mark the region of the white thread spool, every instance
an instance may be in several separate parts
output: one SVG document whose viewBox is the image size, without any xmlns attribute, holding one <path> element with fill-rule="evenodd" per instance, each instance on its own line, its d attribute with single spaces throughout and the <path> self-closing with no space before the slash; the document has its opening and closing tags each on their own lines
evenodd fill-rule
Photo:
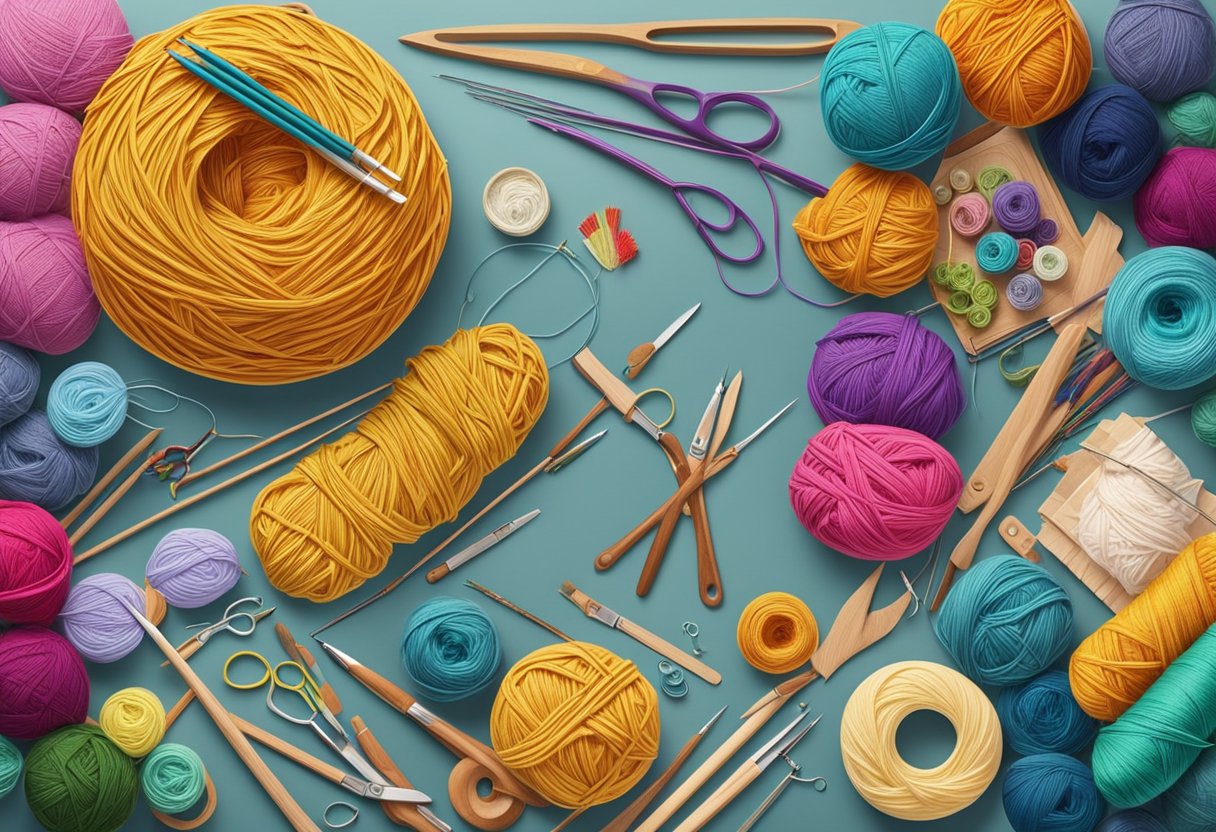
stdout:
<svg viewBox="0 0 1216 832">
<path fill-rule="evenodd" d="M 1041 280 L 1047 282 L 1058 280 L 1067 273 L 1069 265 L 1067 255 L 1059 248 L 1053 245 L 1039 246 L 1035 253 L 1033 263 L 1033 269 L 1036 276 Z"/>
<path fill-rule="evenodd" d="M 483 192 L 483 210 L 489 222 L 500 231 L 511 236 L 524 237 L 536 232 L 548 217 L 550 210 L 550 198 L 543 180 L 531 170 L 520 167 L 510 167 L 500 171 L 490 178 Z"/>
</svg>

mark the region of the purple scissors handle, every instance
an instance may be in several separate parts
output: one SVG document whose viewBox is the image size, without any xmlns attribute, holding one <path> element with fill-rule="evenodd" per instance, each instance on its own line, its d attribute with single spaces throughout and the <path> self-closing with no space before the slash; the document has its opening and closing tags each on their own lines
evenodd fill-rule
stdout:
<svg viewBox="0 0 1216 832">
<path fill-rule="evenodd" d="M 743 264 L 754 261 L 763 251 L 763 238 L 756 224 L 737 204 L 721 191 L 703 184 L 674 180 L 647 163 L 596 137 L 574 127 L 536 118 L 527 118 L 531 123 L 584 144 L 632 168 L 667 187 L 694 225 L 699 235 L 714 254 L 729 262 Z M 754 251 L 742 257 L 728 253 L 720 247 L 714 235 L 728 232 L 741 222 L 751 230 L 755 243 Z M 723 222 L 715 222 L 702 217 L 687 198 L 688 193 L 699 193 L 720 203 L 726 210 L 727 216 Z"/>
<path fill-rule="evenodd" d="M 771 105 L 755 94 L 739 91 L 714 92 L 708 93 L 680 84 L 647 81 L 631 78 L 626 83 L 608 85 L 642 104 L 663 119 L 676 126 L 689 135 L 720 147 L 757 152 L 769 147 L 776 139 L 780 131 L 780 120 Z M 721 104 L 741 104 L 757 110 L 768 119 L 768 126 L 761 136 L 747 141 L 737 141 L 721 135 L 709 127 L 708 119 L 712 111 Z M 697 113 L 691 118 L 686 118 L 665 105 L 661 98 L 662 93 L 688 97 L 697 104 Z"/>
</svg>

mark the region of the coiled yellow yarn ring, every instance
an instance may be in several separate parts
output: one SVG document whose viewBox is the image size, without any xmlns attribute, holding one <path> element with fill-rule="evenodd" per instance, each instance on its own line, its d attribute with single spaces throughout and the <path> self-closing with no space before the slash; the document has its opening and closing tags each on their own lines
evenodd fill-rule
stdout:
<svg viewBox="0 0 1216 832">
<path fill-rule="evenodd" d="M 225 381 L 269 385 L 313 378 L 359 361 L 397 329 L 424 293 L 444 246 L 452 212 L 446 162 L 411 91 L 389 63 L 351 35 L 301 11 L 262 6 L 235 6 L 212 10 L 139 41 L 90 106 L 73 173 L 72 213 L 98 299 L 119 328 L 143 348 L 182 369 Z M 356 182 L 306 146 L 177 65 L 166 53 L 180 37 L 210 49 L 404 177 L 396 187 L 408 200 L 400 206 Z"/>
<path fill-rule="evenodd" d="M 969 806 L 989 787 L 999 768 L 1002 750 L 1002 734 L 995 708 L 978 686 L 953 669 L 931 662 L 911 661 L 888 665 L 869 676 L 850 696 L 841 719 L 841 749 L 846 773 L 859 794 L 873 807 L 897 819 L 923 821 L 944 818 Z M 950 720 L 958 738 L 952 754 L 940 765 L 922 770 L 903 761 L 896 745 L 896 733 L 905 717 L 919 710 L 934 710 Z"/>
</svg>

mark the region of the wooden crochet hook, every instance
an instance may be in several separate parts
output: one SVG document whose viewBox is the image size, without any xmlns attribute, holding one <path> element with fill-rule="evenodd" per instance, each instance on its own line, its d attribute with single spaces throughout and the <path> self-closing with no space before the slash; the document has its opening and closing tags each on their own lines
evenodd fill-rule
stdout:
<svg viewBox="0 0 1216 832">
<path fill-rule="evenodd" d="M 69 529 L 117 477 L 136 460 L 144 456 L 148 450 L 164 431 L 160 428 L 154 428 L 130 448 L 84 496 L 70 512 L 62 518 L 61 524 L 64 529 Z M 142 469 L 138 469 L 135 474 L 122 483 L 116 491 L 113 500 L 107 500 L 89 520 L 83 530 L 72 534 L 70 541 L 74 544 L 104 515 L 105 511 L 126 493 L 142 473 Z"/>
</svg>

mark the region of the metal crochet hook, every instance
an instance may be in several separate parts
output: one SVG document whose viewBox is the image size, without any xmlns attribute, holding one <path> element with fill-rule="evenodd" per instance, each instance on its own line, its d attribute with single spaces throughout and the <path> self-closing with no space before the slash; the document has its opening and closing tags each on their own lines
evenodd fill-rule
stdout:
<svg viewBox="0 0 1216 832">
<path fill-rule="evenodd" d="M 798 776 L 802 768 L 786 754 L 782 754 L 781 757 L 790 768 L 789 772 L 739 828 L 737 832 L 749 832 L 778 799 L 792 782 L 804 783 L 812 786 L 816 791 L 821 792 L 825 791 L 827 787 L 827 781 L 822 777 L 805 778 Z"/>
</svg>

